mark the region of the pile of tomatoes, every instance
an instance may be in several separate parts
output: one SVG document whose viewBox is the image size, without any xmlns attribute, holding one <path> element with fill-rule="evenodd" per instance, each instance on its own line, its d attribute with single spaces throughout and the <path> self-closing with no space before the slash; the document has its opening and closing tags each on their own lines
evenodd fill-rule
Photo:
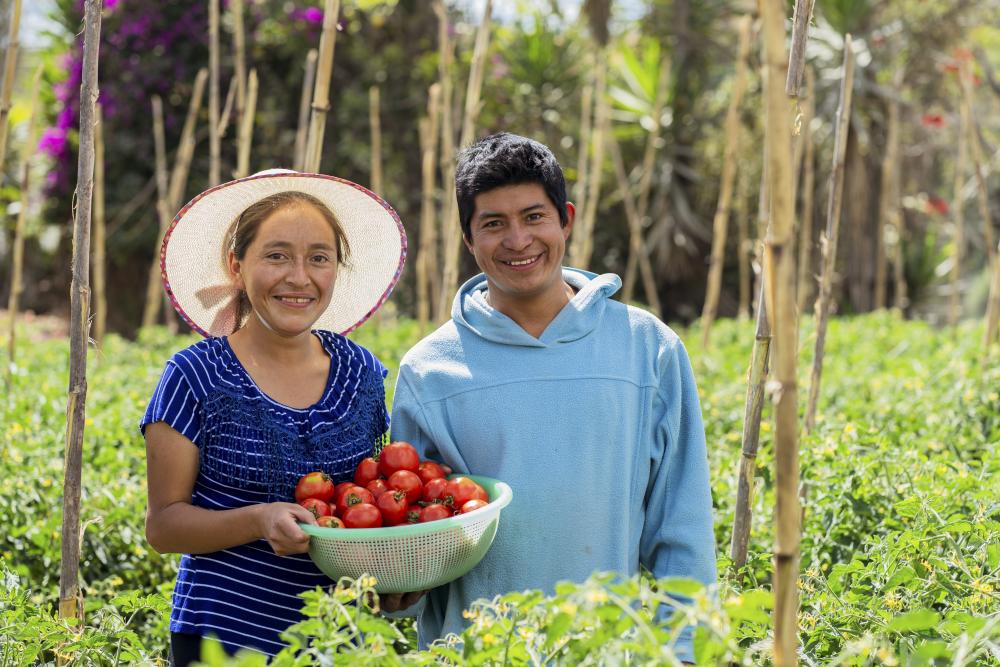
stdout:
<svg viewBox="0 0 1000 667">
<path fill-rule="evenodd" d="M 470 478 L 459 476 L 447 479 L 452 472 L 449 467 L 428 460 L 420 461 L 418 454 L 411 444 L 400 441 L 385 445 L 377 456 L 363 459 L 356 469 L 353 480 L 336 484 L 324 472 L 312 472 L 301 477 L 296 486 L 295 501 L 316 515 L 318 525 L 325 527 L 354 528 L 371 528 L 433 521 L 476 510 L 488 504 L 489 498 L 484 488 Z"/>
</svg>

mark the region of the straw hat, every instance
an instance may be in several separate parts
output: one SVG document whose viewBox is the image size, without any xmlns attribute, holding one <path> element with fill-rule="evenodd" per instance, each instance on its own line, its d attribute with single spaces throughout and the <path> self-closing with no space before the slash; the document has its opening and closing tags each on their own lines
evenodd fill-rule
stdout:
<svg viewBox="0 0 1000 667">
<path fill-rule="evenodd" d="M 195 330 L 205 336 L 224 336 L 233 332 L 239 295 L 224 260 L 228 233 L 239 214 L 256 202 L 278 192 L 297 191 L 312 195 L 326 204 L 343 228 L 351 253 L 348 265 L 339 268 L 331 302 L 313 327 L 346 334 L 359 326 L 385 302 L 400 276 L 406 256 L 407 242 L 404 228 L 396 212 L 382 199 L 362 186 L 334 176 L 272 169 L 213 187 L 197 196 L 178 213 L 165 234 L 160 253 L 161 274 L 168 297 L 180 316 Z"/>
</svg>

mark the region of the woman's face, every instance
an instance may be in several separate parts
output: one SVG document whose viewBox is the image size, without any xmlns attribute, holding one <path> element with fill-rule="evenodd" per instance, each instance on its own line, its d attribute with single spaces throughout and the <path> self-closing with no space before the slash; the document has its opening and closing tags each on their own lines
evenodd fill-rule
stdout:
<svg viewBox="0 0 1000 667">
<path fill-rule="evenodd" d="M 265 325 L 277 334 L 290 337 L 309 331 L 330 303 L 338 271 L 337 240 L 331 225 L 314 206 L 307 203 L 297 203 L 277 210 L 262 222 L 253 241 L 247 248 L 244 258 L 240 261 L 230 251 L 229 264 L 236 286 L 246 292 L 253 310 Z"/>
</svg>

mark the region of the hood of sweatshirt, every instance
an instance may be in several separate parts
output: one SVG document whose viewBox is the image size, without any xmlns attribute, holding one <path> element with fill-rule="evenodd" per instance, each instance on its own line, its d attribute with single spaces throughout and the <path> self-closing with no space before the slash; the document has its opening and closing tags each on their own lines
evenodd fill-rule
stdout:
<svg viewBox="0 0 1000 667">
<path fill-rule="evenodd" d="M 495 309 L 486 301 L 487 283 L 485 274 L 478 274 L 462 285 L 453 302 L 452 317 L 457 326 L 464 328 L 487 340 L 503 344 L 531 347 L 544 347 L 572 342 L 589 335 L 601 320 L 610 299 L 621 287 L 621 279 L 613 273 L 599 275 L 578 269 L 563 267 L 563 278 L 576 292 L 575 296 L 569 301 L 551 322 L 539 338 L 532 336 L 508 316 Z"/>
</svg>

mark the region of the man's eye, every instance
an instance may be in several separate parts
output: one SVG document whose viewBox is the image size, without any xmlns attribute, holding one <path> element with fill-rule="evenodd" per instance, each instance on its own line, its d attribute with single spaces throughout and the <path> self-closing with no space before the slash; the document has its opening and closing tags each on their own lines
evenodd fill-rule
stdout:
<svg viewBox="0 0 1000 667">
<path fill-rule="evenodd" d="M 499 226 L 501 224 L 500 220 L 495 219 L 493 220 L 488 220 L 483 223 L 482 227 L 487 228 Z"/>
<path fill-rule="evenodd" d="M 283 260 L 285 258 L 284 254 L 280 253 L 271 253 L 266 256 L 267 259 L 277 261 Z"/>
<path fill-rule="evenodd" d="M 529 213 L 526 219 L 530 222 L 536 222 L 542 220 L 544 217 L 542 213 Z"/>
</svg>

